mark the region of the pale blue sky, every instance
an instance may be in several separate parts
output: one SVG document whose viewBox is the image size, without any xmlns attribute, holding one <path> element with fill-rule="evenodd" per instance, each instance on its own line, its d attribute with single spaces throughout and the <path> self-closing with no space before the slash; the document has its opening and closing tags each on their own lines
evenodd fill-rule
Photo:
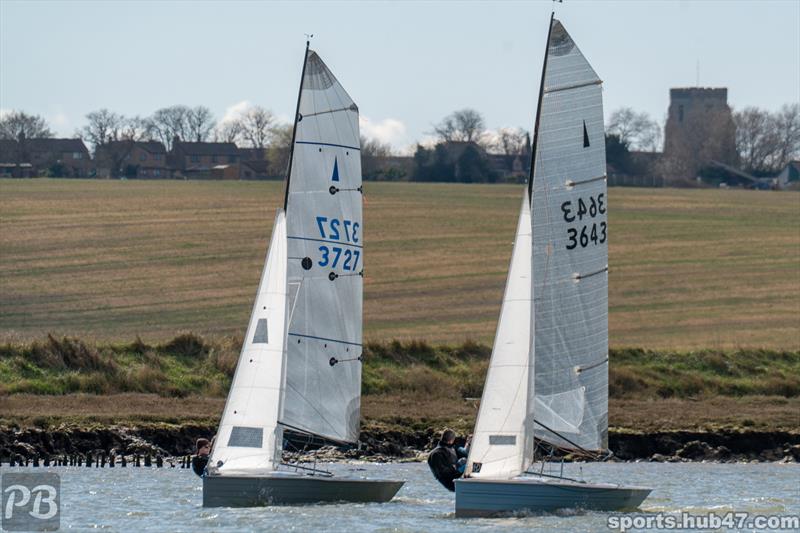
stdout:
<svg viewBox="0 0 800 533">
<path fill-rule="evenodd" d="M 0 0 L 0 110 L 21 109 L 45 116 L 59 134 L 72 134 L 89 111 L 104 107 L 129 115 L 147 115 L 158 108 L 174 104 L 207 105 L 218 118 L 249 103 L 265 106 L 287 121 L 294 111 L 305 33 L 315 33 L 312 44 L 358 104 L 365 120 L 362 131 L 402 149 L 427 136 L 433 124 L 455 109 L 472 106 L 484 114 L 488 127 L 532 127 L 551 1 L 327 2 L 205 1 L 32 1 Z M 784 103 L 800 101 L 800 1 L 568 1 L 556 5 L 556 13 L 604 81 L 606 114 L 625 105 L 664 119 L 670 87 L 695 85 L 698 60 L 701 86 L 728 86 L 730 104 L 736 108 L 753 105 L 775 110 Z"/>
</svg>

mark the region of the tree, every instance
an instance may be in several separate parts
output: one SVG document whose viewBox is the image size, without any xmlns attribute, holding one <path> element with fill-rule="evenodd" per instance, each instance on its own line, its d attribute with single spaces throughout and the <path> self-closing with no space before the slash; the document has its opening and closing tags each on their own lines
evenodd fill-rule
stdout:
<svg viewBox="0 0 800 533">
<path fill-rule="evenodd" d="M 167 148 L 171 149 L 173 139 L 186 140 L 191 138 L 189 135 L 189 121 L 188 117 L 190 110 L 187 106 L 177 105 L 159 109 L 148 119 L 152 127 L 155 136 L 164 143 Z"/>
<path fill-rule="evenodd" d="M 48 138 L 53 136 L 53 134 L 44 118 L 38 115 L 31 115 L 21 111 L 13 111 L 12 111 L 0 117 L 0 139 L 9 139 L 18 140 L 22 138 Z"/>
<path fill-rule="evenodd" d="M 439 137 L 442 142 L 450 142 L 455 141 L 480 143 L 485 131 L 485 123 L 481 114 L 477 110 L 466 108 L 452 113 L 446 117 L 438 124 L 434 125 L 434 133 Z"/>
<path fill-rule="evenodd" d="M 272 136 L 272 130 L 275 124 L 275 117 L 270 111 L 258 106 L 252 106 L 245 111 L 238 120 L 241 130 L 242 137 L 249 143 L 251 147 L 261 149 L 267 145 Z"/>
<path fill-rule="evenodd" d="M 119 114 L 104 108 L 99 110 L 90 112 L 86 116 L 87 124 L 79 132 L 82 138 L 90 143 L 96 151 L 98 146 L 104 145 L 112 141 L 120 140 L 122 132 L 125 126 L 126 118 Z"/>
<path fill-rule="evenodd" d="M 360 138 L 361 154 L 362 174 L 365 179 L 374 179 L 381 175 L 384 171 L 381 164 L 382 160 L 392 155 L 391 146 L 374 139 L 369 139 L 362 135 Z"/>
<path fill-rule="evenodd" d="M 521 128 L 502 128 L 496 131 L 498 132 L 490 147 L 494 152 L 509 156 L 515 156 L 524 154 L 526 150 L 526 143 L 528 136 L 527 132 Z"/>
<path fill-rule="evenodd" d="M 186 123 L 186 136 L 181 139 L 187 141 L 202 142 L 207 141 L 216 124 L 212 112 L 206 106 L 195 106 L 197 107 L 187 109 L 185 117 Z"/>
<path fill-rule="evenodd" d="M 736 148 L 742 163 L 743 168 L 754 174 L 770 175 L 779 172 L 788 162 L 800 155 L 800 104 L 786 104 L 777 112 L 773 113 L 754 107 L 748 107 L 733 114 L 736 127 Z"/>
<path fill-rule="evenodd" d="M 237 144 L 241 141 L 242 135 L 242 127 L 241 122 L 237 119 L 229 120 L 219 123 L 215 129 L 213 135 L 215 142 L 228 142 Z"/>
<path fill-rule="evenodd" d="M 285 125 L 277 125 L 270 129 L 270 141 L 267 150 L 267 158 L 269 162 L 269 170 L 271 174 L 278 176 L 287 173 L 292 141 L 293 127 L 290 123 Z"/>
<path fill-rule="evenodd" d="M 607 132 L 616 136 L 627 146 L 633 149 L 645 151 L 657 151 L 661 144 L 661 126 L 646 113 L 637 113 L 632 108 L 623 107 L 612 113 L 607 128 Z"/>
</svg>

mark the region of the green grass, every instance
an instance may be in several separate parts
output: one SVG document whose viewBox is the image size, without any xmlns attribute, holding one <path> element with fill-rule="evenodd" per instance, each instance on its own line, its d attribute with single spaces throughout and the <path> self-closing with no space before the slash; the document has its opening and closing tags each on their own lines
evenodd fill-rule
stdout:
<svg viewBox="0 0 800 533">
<path fill-rule="evenodd" d="M 240 341 L 229 339 L 210 341 L 187 332 L 163 344 L 149 345 L 139 339 L 127 344 L 92 344 L 73 338 L 49 338 L 31 343 L 0 345 L 0 392 L 58 395 L 77 393 L 104 394 L 133 393 L 155 393 L 163 396 L 182 397 L 193 395 L 224 397 L 229 387 L 240 348 Z M 610 396 L 623 399 L 656 399 L 660 398 L 774 396 L 790 398 L 800 397 L 800 351 L 753 350 L 684 352 L 621 349 L 610 352 Z M 368 343 L 364 349 L 363 390 L 365 395 L 390 395 L 438 397 L 452 401 L 480 397 L 490 354 L 489 346 L 471 342 L 453 346 L 433 346 L 421 341 Z"/>
<path fill-rule="evenodd" d="M 247 323 L 282 187 L 278 182 L 39 180 L 0 180 L 0 337 L 11 342 L 30 342 L 51 333 L 112 342 L 139 336 L 149 344 L 165 343 L 179 331 L 194 331 L 210 339 L 241 335 Z M 800 196 L 796 193 L 746 191 L 613 188 L 609 190 L 610 340 L 612 346 L 639 346 L 662 351 L 735 350 L 742 348 L 800 350 Z M 367 341 L 420 339 L 433 344 L 458 345 L 469 339 L 485 344 L 492 343 L 523 186 L 507 185 L 416 184 L 366 183 L 364 216 L 365 264 L 364 332 Z"/>
</svg>

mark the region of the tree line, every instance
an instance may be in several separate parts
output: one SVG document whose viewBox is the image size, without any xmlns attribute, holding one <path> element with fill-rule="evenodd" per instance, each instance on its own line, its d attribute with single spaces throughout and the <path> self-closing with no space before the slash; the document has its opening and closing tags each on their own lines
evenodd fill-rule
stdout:
<svg viewBox="0 0 800 533">
<path fill-rule="evenodd" d="M 234 118 L 217 121 L 209 108 L 202 106 L 173 105 L 159 109 L 147 117 L 126 116 L 104 108 L 87 113 L 85 125 L 74 133 L 94 149 L 114 141 L 159 140 L 170 150 L 173 140 L 204 142 L 231 142 L 241 146 L 265 150 L 268 159 L 280 162 L 288 157 L 292 126 L 279 122 L 271 111 L 259 106 L 251 106 Z M 433 125 L 431 133 L 434 139 L 432 143 L 418 144 L 414 152 L 413 176 L 394 175 L 394 179 L 409 179 L 420 181 L 495 181 L 500 175 L 487 163 L 486 154 L 505 155 L 510 164 L 518 156 L 521 161 L 530 157 L 530 133 L 522 128 L 487 129 L 482 113 L 467 108 L 455 111 Z M 741 169 L 759 176 L 778 173 L 789 161 L 800 158 L 800 104 L 792 103 L 772 112 L 754 107 L 747 107 L 733 113 L 736 155 Z M 647 114 L 625 107 L 612 112 L 606 125 L 607 151 L 609 162 L 630 173 L 643 171 L 631 163 L 629 156 L 632 151 L 657 152 L 662 149 L 664 125 Z M 44 118 L 20 111 L 12 111 L 0 116 L 0 139 L 53 137 L 53 132 Z M 381 162 L 394 154 L 391 145 L 361 136 L 364 176 L 393 179 L 391 175 L 382 175 Z M 701 149 L 689 147 L 679 157 L 686 173 L 691 166 L 687 161 L 704 157 Z M 698 124 L 695 128 L 698 138 L 697 146 L 710 144 L 708 124 Z"/>
</svg>

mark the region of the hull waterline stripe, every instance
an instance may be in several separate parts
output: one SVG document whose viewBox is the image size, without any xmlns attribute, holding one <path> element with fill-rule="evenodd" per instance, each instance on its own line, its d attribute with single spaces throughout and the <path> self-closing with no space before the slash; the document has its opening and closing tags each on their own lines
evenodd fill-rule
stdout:
<svg viewBox="0 0 800 533">
<path fill-rule="evenodd" d="M 291 236 L 287 236 L 287 239 L 302 240 L 338 244 L 343 246 L 347 246 L 361 249 L 363 246 L 361 245 L 345 243 L 344 242 L 324 239 L 309 238 L 303 237 Z"/>
<path fill-rule="evenodd" d="M 289 331 L 288 335 L 299 337 L 312 339 L 325 341 L 344 344 L 356 346 L 362 347 L 362 344 L 345 341 L 333 339 L 307 335 L 293 333 Z"/>
<path fill-rule="evenodd" d="M 296 141 L 296 144 L 303 144 L 312 145 L 327 146 L 344 148 L 361 151 L 360 147 L 356 147 L 345 145 L 329 143 L 320 142 L 304 141 Z"/>
</svg>

